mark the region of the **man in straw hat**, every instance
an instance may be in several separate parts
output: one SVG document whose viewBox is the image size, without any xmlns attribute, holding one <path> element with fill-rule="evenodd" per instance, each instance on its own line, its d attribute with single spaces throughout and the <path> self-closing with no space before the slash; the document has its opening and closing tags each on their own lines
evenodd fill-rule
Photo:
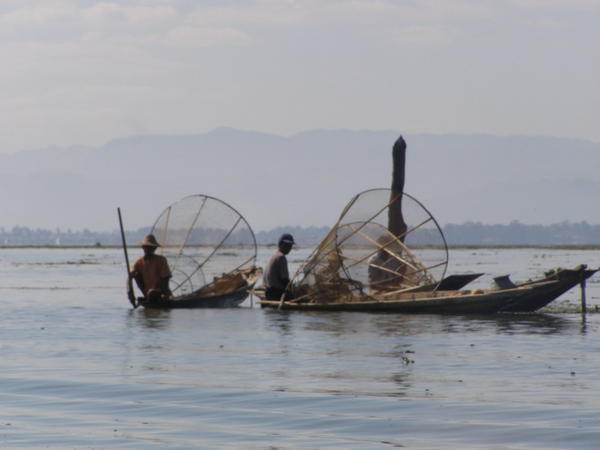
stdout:
<svg viewBox="0 0 600 450">
<path fill-rule="evenodd" d="M 135 280 L 138 287 L 142 292 L 145 298 L 152 301 L 170 297 L 172 295 L 169 286 L 169 280 L 172 276 L 166 257 L 155 254 L 156 250 L 160 245 L 153 234 L 148 234 L 140 244 L 145 254 L 134 262 L 130 276 Z M 134 292 L 128 293 L 130 299 L 135 300 Z"/>
</svg>

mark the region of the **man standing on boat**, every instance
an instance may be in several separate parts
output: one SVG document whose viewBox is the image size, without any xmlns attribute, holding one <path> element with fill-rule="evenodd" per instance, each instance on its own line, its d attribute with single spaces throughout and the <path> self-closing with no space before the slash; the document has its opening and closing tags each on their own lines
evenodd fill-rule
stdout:
<svg viewBox="0 0 600 450">
<path fill-rule="evenodd" d="M 135 280 L 138 287 L 142 292 L 146 300 L 153 301 L 163 298 L 167 298 L 172 295 L 169 286 L 169 281 L 172 275 L 167 261 L 165 257 L 160 255 L 155 254 L 156 250 L 160 245 L 153 234 L 148 234 L 140 244 L 144 252 L 143 256 L 136 260 L 131 270 L 130 276 Z M 128 292 L 130 300 L 135 301 L 135 294 L 132 292 Z"/>
<path fill-rule="evenodd" d="M 263 283 L 265 288 L 265 296 L 266 300 L 280 300 L 285 291 L 290 280 L 286 255 L 290 252 L 295 243 L 291 234 L 286 233 L 281 236 L 278 242 L 278 250 L 272 255 L 267 264 L 264 273 Z"/>
</svg>

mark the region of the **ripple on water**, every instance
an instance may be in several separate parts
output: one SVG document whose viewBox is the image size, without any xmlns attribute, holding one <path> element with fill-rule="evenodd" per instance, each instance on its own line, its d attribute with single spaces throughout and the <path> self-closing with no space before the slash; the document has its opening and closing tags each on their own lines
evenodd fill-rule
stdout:
<svg viewBox="0 0 600 450">
<path fill-rule="evenodd" d="M 0 444 L 4 447 L 230 448 L 380 448 L 402 446 L 413 448 L 593 448 L 600 440 L 598 422 L 600 414 L 600 381 L 596 375 L 600 360 L 598 341 L 600 316 L 558 313 L 465 317 L 346 313 L 284 313 L 256 309 L 175 311 L 132 311 L 124 294 L 122 254 L 119 249 L 27 250 L 6 252 L 0 262 L 0 273 L 8 282 L 2 286 L 4 312 L 0 332 L 2 367 L 0 374 Z M 533 268 L 534 250 L 483 250 L 455 254 L 453 272 L 485 270 L 487 279 L 478 280 L 484 288 L 493 274 L 512 273 L 515 280 L 531 278 L 544 269 L 587 262 L 594 266 L 592 253 L 545 250 Z M 600 284 L 593 278 L 587 287 L 591 307 L 598 303 Z M 566 304 L 576 305 L 579 293 L 574 290 L 565 297 Z M 81 260 L 94 261 L 98 264 L 65 264 Z M 260 254 L 264 260 L 273 249 L 262 250 Z M 14 263 L 43 263 L 17 267 Z"/>
</svg>

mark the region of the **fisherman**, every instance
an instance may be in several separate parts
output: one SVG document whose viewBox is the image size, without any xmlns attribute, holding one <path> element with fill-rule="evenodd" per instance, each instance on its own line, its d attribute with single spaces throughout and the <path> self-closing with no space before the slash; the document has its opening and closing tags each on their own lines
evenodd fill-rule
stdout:
<svg viewBox="0 0 600 450">
<path fill-rule="evenodd" d="M 399 286 L 402 281 L 402 275 L 404 271 L 404 266 L 398 256 L 399 249 L 398 244 L 385 235 L 377 240 L 378 250 L 376 254 L 368 261 L 369 265 L 368 270 L 368 279 L 372 293 L 377 293 L 392 289 Z"/>
<path fill-rule="evenodd" d="M 266 300 L 280 300 L 286 289 L 290 281 L 288 266 L 286 255 L 291 251 L 292 247 L 295 243 L 292 234 L 285 233 L 280 238 L 278 242 L 278 250 L 272 255 L 267 264 L 264 273 L 263 283 L 265 287 L 265 296 Z"/>
<path fill-rule="evenodd" d="M 140 244 L 145 255 L 136 260 L 131 270 L 130 276 L 135 280 L 138 287 L 142 292 L 146 300 L 153 301 L 168 298 L 172 295 L 169 285 L 169 281 L 172 275 L 166 257 L 155 254 L 156 250 L 160 245 L 157 241 L 154 235 L 150 234 L 145 236 Z M 129 300 L 135 301 L 135 296 L 133 291 L 128 291 Z"/>
</svg>

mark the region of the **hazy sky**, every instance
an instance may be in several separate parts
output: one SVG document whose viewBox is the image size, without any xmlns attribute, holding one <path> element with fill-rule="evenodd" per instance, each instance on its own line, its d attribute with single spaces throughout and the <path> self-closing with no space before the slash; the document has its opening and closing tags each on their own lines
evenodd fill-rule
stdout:
<svg viewBox="0 0 600 450">
<path fill-rule="evenodd" d="M 406 132 L 522 134 L 577 137 L 600 141 L 600 0 L 136 0 L 115 2 L 86 0 L 0 0 L 0 115 L 0 153 L 51 145 L 85 144 L 97 145 L 115 137 L 154 133 L 196 133 L 223 126 L 286 134 L 314 128 L 393 129 Z"/>
</svg>

